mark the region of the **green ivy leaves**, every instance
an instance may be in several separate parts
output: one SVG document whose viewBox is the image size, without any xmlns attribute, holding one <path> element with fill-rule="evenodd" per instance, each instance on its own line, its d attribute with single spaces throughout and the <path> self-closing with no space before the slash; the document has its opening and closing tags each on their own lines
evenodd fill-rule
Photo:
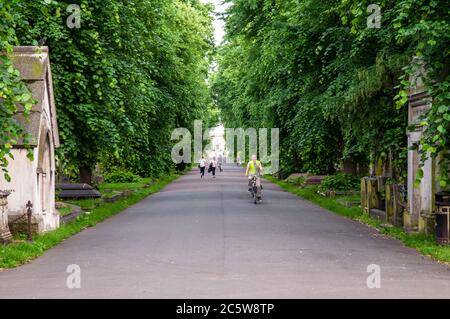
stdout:
<svg viewBox="0 0 450 319">
<path fill-rule="evenodd" d="M 234 1 L 227 18 L 228 42 L 221 50 L 219 58 L 219 70 L 214 80 L 214 95 L 227 125 L 238 127 L 280 127 L 282 136 L 280 155 L 283 173 L 296 172 L 332 173 L 344 159 L 356 162 L 362 167 L 383 154 L 390 154 L 397 175 L 404 175 L 406 144 L 406 112 L 404 108 L 396 109 L 392 98 L 398 93 L 394 87 L 399 84 L 396 79 L 402 74 L 402 68 L 409 58 L 397 53 L 402 50 L 395 42 L 394 35 L 389 24 L 390 16 L 383 15 L 383 28 L 375 31 L 367 29 L 366 1 L 283 1 L 275 5 L 270 1 L 260 0 L 254 9 L 245 1 Z M 398 95 L 399 104 L 407 103 L 408 94 L 406 90 Z M 379 4 L 383 11 L 393 8 L 387 0 Z"/>
<path fill-rule="evenodd" d="M 12 146 L 19 139 L 27 140 L 28 136 L 14 118 L 18 110 L 18 104 L 23 105 L 24 111 L 23 113 L 26 119 L 34 103 L 31 93 L 20 79 L 18 71 L 14 68 L 12 63 L 9 58 L 17 41 L 14 28 L 17 17 L 17 13 L 12 10 L 13 6 L 19 2 L 13 0 L 0 6 L 0 52 L 3 51 L 0 55 L 0 149 L 0 167 L 3 173 L 2 177 L 7 181 L 11 180 L 7 168 L 9 163 L 8 158 L 13 159 L 12 151 Z M 27 155 L 32 159 L 32 154 L 30 150 Z"/>
<path fill-rule="evenodd" d="M 170 131 L 179 126 L 189 127 L 195 116 L 204 116 L 202 109 L 210 103 L 206 80 L 212 48 L 212 23 L 209 7 L 196 0 L 184 1 L 146 0 L 131 2 L 108 0 L 81 1 L 81 29 L 69 29 L 66 25 L 68 1 L 58 1 L 28 0 L 26 6 L 20 5 L 12 6 L 13 17 L 8 26 L 13 28 L 21 45 L 30 45 L 45 37 L 50 49 L 61 146 L 58 152 L 59 170 L 76 177 L 79 167 L 93 167 L 97 162 L 109 166 L 118 166 L 142 175 L 159 174 L 174 168 L 170 158 Z"/>
</svg>

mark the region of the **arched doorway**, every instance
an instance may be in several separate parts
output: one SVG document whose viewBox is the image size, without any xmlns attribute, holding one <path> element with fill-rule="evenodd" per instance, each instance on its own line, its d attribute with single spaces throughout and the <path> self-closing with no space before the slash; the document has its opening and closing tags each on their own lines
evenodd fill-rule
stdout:
<svg viewBox="0 0 450 319">
<path fill-rule="evenodd" d="M 52 162 L 52 153 L 51 140 L 48 128 L 46 128 L 41 131 L 41 135 L 38 154 L 39 154 L 37 173 L 38 175 L 38 198 L 40 206 L 40 209 L 43 214 L 47 213 L 51 211 L 52 199 L 51 201 L 52 191 L 52 181 L 53 177 Z"/>
<path fill-rule="evenodd" d="M 42 174 L 41 203 L 42 211 L 46 213 L 49 209 L 51 189 L 51 159 L 50 146 L 50 142 L 48 134 L 47 135 L 44 146 L 43 160 L 42 167 Z"/>
</svg>

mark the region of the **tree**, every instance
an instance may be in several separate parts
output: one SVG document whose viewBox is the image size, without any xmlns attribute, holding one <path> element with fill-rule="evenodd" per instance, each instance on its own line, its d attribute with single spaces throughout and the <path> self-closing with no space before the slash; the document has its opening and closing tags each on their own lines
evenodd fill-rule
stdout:
<svg viewBox="0 0 450 319">
<path fill-rule="evenodd" d="M 210 16 L 211 6 L 202 4 L 197 0 L 177 0 L 169 2 L 162 0 L 147 0 L 135 2 L 116 0 L 75 1 L 81 9 L 81 28 L 70 28 L 65 24 L 69 14 L 66 10 L 74 1 L 31 0 L 25 5 L 15 1 L 9 10 L 16 14 L 7 24 L 17 38 L 8 43 L 35 46 L 40 39 L 45 39 L 50 49 L 61 142 L 58 159 L 61 170 L 74 176 L 81 175 L 81 181 L 89 182 L 93 166 L 100 161 L 107 171 L 117 167 L 145 176 L 155 176 L 174 168 L 170 155 L 170 133 L 175 127 L 192 125 L 193 119 L 208 116 L 203 110 L 210 102 L 206 81 L 212 44 L 212 20 Z"/>
<path fill-rule="evenodd" d="M 445 18 L 447 4 L 443 1 L 382 1 L 380 5 L 382 14 L 381 28 L 371 28 L 367 25 L 369 1 L 331 0 L 322 1 L 304 0 L 299 1 L 241 0 L 230 0 L 233 4 L 226 14 L 227 41 L 220 50 L 219 69 L 214 78 L 214 95 L 228 125 L 262 127 L 280 127 L 281 172 L 306 171 L 317 173 L 331 173 L 345 160 L 364 166 L 378 159 L 391 162 L 396 179 L 402 181 L 406 171 L 406 140 L 407 110 L 396 106 L 406 101 L 407 93 L 400 90 L 400 85 L 409 86 L 408 75 L 413 55 L 424 55 L 429 69 L 430 91 L 434 99 L 433 109 L 427 114 L 427 129 L 420 151 L 425 155 L 429 151 L 435 155 L 448 148 L 448 93 L 448 49 L 448 22 Z"/>
</svg>

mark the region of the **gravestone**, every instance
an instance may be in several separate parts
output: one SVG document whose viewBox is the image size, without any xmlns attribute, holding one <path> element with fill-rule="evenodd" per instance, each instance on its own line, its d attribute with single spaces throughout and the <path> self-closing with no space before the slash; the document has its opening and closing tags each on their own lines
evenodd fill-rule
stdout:
<svg viewBox="0 0 450 319">
<path fill-rule="evenodd" d="M 7 197 L 8 197 L 10 193 L 6 191 L 0 191 L 0 244 L 7 244 L 11 242 L 12 238 L 12 237 L 11 233 L 9 229 L 8 222 Z"/>
</svg>

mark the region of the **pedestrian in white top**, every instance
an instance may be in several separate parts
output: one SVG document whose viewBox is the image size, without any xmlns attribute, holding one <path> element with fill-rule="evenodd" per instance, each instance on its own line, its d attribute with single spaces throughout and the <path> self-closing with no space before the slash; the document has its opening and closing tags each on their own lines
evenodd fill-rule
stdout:
<svg viewBox="0 0 450 319">
<path fill-rule="evenodd" d="M 215 157 L 213 157 L 212 161 L 210 163 L 209 169 L 211 172 L 213 176 L 213 178 L 216 178 L 215 174 L 217 165 L 217 162 Z"/>
<path fill-rule="evenodd" d="M 205 174 L 205 171 L 206 161 L 203 156 L 199 161 L 199 165 L 198 166 L 200 170 L 201 178 L 203 178 Z"/>
</svg>

